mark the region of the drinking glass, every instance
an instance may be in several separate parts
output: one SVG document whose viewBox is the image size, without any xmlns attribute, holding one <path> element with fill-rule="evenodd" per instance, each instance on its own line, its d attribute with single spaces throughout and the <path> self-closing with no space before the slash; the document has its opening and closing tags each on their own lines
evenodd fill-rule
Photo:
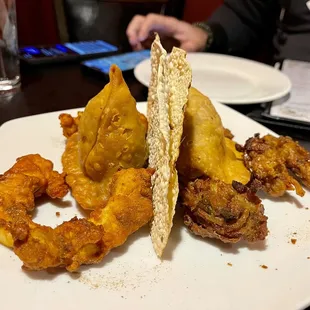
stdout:
<svg viewBox="0 0 310 310">
<path fill-rule="evenodd" d="M 20 74 L 18 52 L 17 25 L 16 22 L 16 5 L 15 0 L 0 0 L 0 94 L 4 93 L 13 89 L 19 86 L 20 82 Z"/>
</svg>

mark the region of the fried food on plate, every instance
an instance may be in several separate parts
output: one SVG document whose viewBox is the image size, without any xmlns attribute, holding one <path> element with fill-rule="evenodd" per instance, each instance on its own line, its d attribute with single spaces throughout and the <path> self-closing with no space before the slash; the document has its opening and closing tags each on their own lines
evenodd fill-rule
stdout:
<svg viewBox="0 0 310 310">
<path fill-rule="evenodd" d="M 151 229 L 151 235 L 154 249 L 157 255 L 161 257 L 166 246 L 173 223 L 173 218 L 175 211 L 175 207 L 179 191 L 177 171 L 175 167 L 179 154 L 179 148 L 181 140 L 183 128 L 183 112 L 188 96 L 188 91 L 191 81 L 191 70 L 186 60 L 186 53 L 175 47 L 169 57 L 162 46 L 158 34 L 156 38 L 152 45 L 151 56 L 152 73 L 149 90 L 148 101 L 148 109 L 147 113 L 149 122 L 148 135 L 147 139 L 150 151 L 149 158 L 149 166 L 155 169 L 155 173 L 152 178 L 154 217 Z"/>
<path fill-rule="evenodd" d="M 93 264 L 98 262 L 113 248 L 119 246 L 125 242 L 128 236 L 150 221 L 153 214 L 151 196 L 152 198 L 151 181 L 152 169 L 127 169 L 116 173 L 113 177 L 111 188 L 111 196 L 105 208 L 94 211 L 88 220 L 75 218 L 54 228 L 37 224 L 33 222 L 29 213 L 35 208 L 34 199 L 45 193 L 52 198 L 61 198 L 68 192 L 68 188 L 64 181 L 64 176 L 52 170 L 53 166 L 51 162 L 37 155 L 28 155 L 18 159 L 14 166 L 0 177 L 0 241 L 3 245 L 13 248 L 14 252 L 24 263 L 24 267 L 31 270 L 39 270 L 51 267 L 65 267 L 70 271 L 75 271 L 83 264 Z"/>
<path fill-rule="evenodd" d="M 81 116 L 83 112 L 78 112 L 78 113 L 77 117 L 73 117 L 69 114 L 65 113 L 60 114 L 59 116 L 60 124 L 63 130 L 63 135 L 67 138 L 68 138 L 78 131 L 78 127 Z"/>
<path fill-rule="evenodd" d="M 62 160 L 63 168 L 67 175 L 66 177 L 66 181 L 71 188 L 72 195 L 80 205 L 82 207 L 85 209 L 94 209 L 103 207 L 106 203 L 109 196 L 109 185 L 111 181 L 111 178 L 105 178 L 100 182 L 95 181 L 88 177 L 84 172 L 80 163 L 79 150 L 79 146 L 78 142 L 79 138 L 77 133 L 76 133 L 67 139 L 66 147 L 65 151 L 62 156 Z"/>
<path fill-rule="evenodd" d="M 68 186 L 65 184 L 64 175 L 54 171 L 52 162 L 43 158 L 39 154 L 34 154 L 18 158 L 14 166 L 2 175 L 0 175 L 0 243 L 9 247 L 13 247 L 13 243 L 25 237 L 29 229 L 32 225 L 31 216 L 27 213 L 33 210 L 35 206 L 34 202 L 35 198 L 39 197 L 45 193 L 53 199 L 64 197 L 68 191 Z"/>
<path fill-rule="evenodd" d="M 114 173 L 121 169 L 134 168 L 140 168 L 145 165 L 148 155 L 148 150 L 146 142 L 147 122 L 145 117 L 136 110 L 136 103 L 129 90 L 122 76 L 120 69 L 116 66 L 112 65 L 110 71 L 110 81 L 99 94 L 90 100 L 84 111 L 81 115 L 78 124 L 78 131 L 71 135 L 75 128 L 68 125 L 69 130 L 65 130 L 64 126 L 65 135 L 69 136 L 64 154 L 62 160 L 64 170 L 67 174 L 66 180 L 72 190 L 73 196 L 84 209 L 94 209 L 98 207 L 102 207 L 107 201 L 109 194 L 109 185 L 112 179 Z M 62 124 L 71 117 L 63 116 L 61 119 Z M 72 124 L 72 120 L 67 123 Z"/>
<path fill-rule="evenodd" d="M 298 180 L 300 180 L 305 186 L 310 187 L 310 153 L 303 148 L 289 137 L 281 136 L 278 138 L 268 135 L 261 138 L 258 134 L 247 140 L 244 147 L 239 149 L 244 150 L 244 160 L 245 164 L 252 173 L 254 182 L 266 192 L 272 196 L 276 197 L 284 195 L 287 190 L 295 190 L 298 196 L 303 196 L 305 193 Z"/>
<path fill-rule="evenodd" d="M 103 240 L 106 247 L 110 249 L 122 245 L 126 240 L 128 236 L 149 222 L 153 215 L 152 200 L 151 177 L 154 172 L 154 170 L 150 168 L 146 169 L 135 169 L 131 168 L 118 171 L 113 177 L 110 190 L 111 192 L 107 205 L 102 210 L 98 209 L 93 211 L 90 216 L 90 221 L 97 225 L 102 225 L 104 229 L 104 233 Z"/>
<path fill-rule="evenodd" d="M 213 179 L 218 179 L 230 185 L 234 180 L 244 184 L 248 182 L 250 178 L 250 174 L 244 165 L 242 158 L 242 154 L 235 149 L 235 142 L 231 140 L 232 135 L 223 127 L 220 117 L 208 97 L 205 96 L 194 88 L 190 88 L 188 101 L 186 106 L 184 118 L 184 129 L 182 141 L 180 149 L 180 155 L 177 163 L 177 167 L 182 179 L 193 180 L 203 176 L 207 176 Z"/>
<path fill-rule="evenodd" d="M 183 189 L 181 197 L 185 209 L 184 224 L 195 234 L 204 237 L 219 239 L 226 243 L 235 243 L 241 240 L 252 242 L 264 240 L 268 233 L 267 226 L 267 218 L 264 214 L 264 209 L 259 198 L 245 186 L 237 182 L 233 183 L 234 187 L 219 180 L 213 180 L 208 178 L 204 180 L 200 179 L 190 183 Z"/>
<path fill-rule="evenodd" d="M 220 117 L 209 99 L 194 88 L 190 88 L 189 97 L 185 111 L 183 136 L 177 166 L 184 189 L 180 195 L 181 200 L 186 208 L 186 213 L 184 217 L 184 223 L 192 232 L 203 237 L 216 238 L 226 242 L 234 243 L 243 240 L 252 242 L 265 239 L 267 233 L 267 219 L 264 215 L 264 209 L 258 197 L 242 184 L 250 182 L 250 173 L 243 163 L 243 153 L 236 150 L 236 143 L 232 140 L 233 136 L 230 131 L 224 128 Z"/>
<path fill-rule="evenodd" d="M 89 219 L 80 219 L 74 218 L 67 222 L 65 222 L 54 229 L 40 225 L 35 225 L 24 238 L 15 244 L 14 251 L 24 263 L 24 267 L 31 270 L 40 270 L 52 267 L 64 267 L 71 272 L 75 271 L 83 264 L 94 264 L 100 262 L 103 258 L 111 249 L 121 245 L 127 240 L 128 236 L 149 222 L 153 214 L 151 196 L 152 196 L 151 185 L 151 176 L 153 172 L 151 169 L 135 169 L 134 168 L 118 171 L 114 176 L 111 186 L 111 196 L 105 208 L 91 212 Z"/>
</svg>

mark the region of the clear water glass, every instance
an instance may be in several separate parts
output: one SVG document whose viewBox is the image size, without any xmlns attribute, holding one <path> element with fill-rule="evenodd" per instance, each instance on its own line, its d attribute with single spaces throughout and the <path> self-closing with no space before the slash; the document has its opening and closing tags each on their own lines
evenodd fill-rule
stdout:
<svg viewBox="0 0 310 310">
<path fill-rule="evenodd" d="M 20 73 L 18 53 L 17 23 L 16 22 L 16 5 L 15 0 L 0 0 L 0 94 L 7 92 L 15 88 L 19 87 L 20 81 Z"/>
</svg>

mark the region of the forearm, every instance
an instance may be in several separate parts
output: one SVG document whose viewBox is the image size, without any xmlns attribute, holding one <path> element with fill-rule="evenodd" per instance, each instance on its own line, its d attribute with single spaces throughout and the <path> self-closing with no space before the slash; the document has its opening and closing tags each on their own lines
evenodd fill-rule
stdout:
<svg viewBox="0 0 310 310">
<path fill-rule="evenodd" d="M 209 26 L 213 33 L 213 41 L 208 51 L 241 55 L 247 54 L 256 49 L 261 42 L 272 34 L 277 16 L 278 10 L 277 2 L 270 0 L 226 0 L 222 6 L 216 10 L 209 20 L 205 22 Z"/>
</svg>

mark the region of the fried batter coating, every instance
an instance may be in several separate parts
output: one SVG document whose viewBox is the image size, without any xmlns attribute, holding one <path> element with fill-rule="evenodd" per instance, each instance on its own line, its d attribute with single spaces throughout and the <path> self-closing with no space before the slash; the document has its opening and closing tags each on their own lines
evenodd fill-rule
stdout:
<svg viewBox="0 0 310 310">
<path fill-rule="evenodd" d="M 229 185 L 235 180 L 245 184 L 250 180 L 250 174 L 244 165 L 242 158 L 242 154 L 235 149 L 235 142 L 231 140 L 232 135 L 228 130 L 224 130 L 220 117 L 209 99 L 194 88 L 190 88 L 189 97 L 184 116 L 184 126 L 182 143 L 180 149 L 180 155 L 178 160 L 177 167 L 179 173 L 183 179 L 193 180 L 202 176 L 206 176 L 223 181 Z"/>
<path fill-rule="evenodd" d="M 66 179 L 67 184 L 70 186 L 73 196 L 80 205 L 82 207 L 85 209 L 93 209 L 100 208 L 104 207 L 106 203 L 110 193 L 109 189 L 109 185 L 111 181 L 111 178 L 106 178 L 99 182 L 94 181 L 87 176 L 85 174 L 81 166 L 79 157 L 78 136 L 77 132 L 67 139 L 66 149 L 62 157 L 62 162 L 64 170 L 67 174 Z"/>
<path fill-rule="evenodd" d="M 193 233 L 204 238 L 215 238 L 227 243 L 235 243 L 241 240 L 252 242 L 264 240 L 268 232 L 267 227 L 267 218 L 264 214 L 264 209 L 259 198 L 242 184 L 237 182 L 233 182 L 234 187 L 218 180 L 207 179 L 205 180 L 200 179 L 189 183 L 183 190 L 181 195 L 183 204 L 185 207 L 184 223 Z"/>
<path fill-rule="evenodd" d="M 0 243 L 9 247 L 13 247 L 14 240 L 18 240 L 26 235 L 30 226 L 32 226 L 31 218 L 28 212 L 32 211 L 35 206 L 34 202 L 35 198 L 40 196 L 45 193 L 52 198 L 62 198 L 68 193 L 68 187 L 65 183 L 64 178 L 64 174 L 58 174 L 58 172 L 54 171 L 52 162 L 43 158 L 37 154 L 33 155 L 27 155 L 19 158 L 12 168 L 0 176 Z"/>
<path fill-rule="evenodd" d="M 78 113 L 77 117 L 73 117 L 69 114 L 65 113 L 60 114 L 59 116 L 60 124 L 63 130 L 63 135 L 67 138 L 68 138 L 78 131 L 78 128 L 79 122 L 83 112 L 78 112 Z"/>
<path fill-rule="evenodd" d="M 24 263 L 24 267 L 31 270 L 40 270 L 52 267 L 64 267 L 69 271 L 76 271 L 83 264 L 92 264 L 100 262 L 105 255 L 113 248 L 119 246 L 125 242 L 128 236 L 149 222 L 153 215 L 152 204 L 151 175 L 155 172 L 151 169 L 132 169 L 122 170 L 116 173 L 113 177 L 111 188 L 111 196 L 105 208 L 96 210 L 92 212 L 88 220 L 75 218 L 58 226 L 54 229 L 44 226 L 36 224 L 28 230 L 28 232 L 23 239 L 20 238 L 14 245 L 14 251 Z"/>
<path fill-rule="evenodd" d="M 64 181 L 64 176 L 54 171 L 52 163 L 38 155 L 28 155 L 17 159 L 16 165 L 0 176 L 0 243 L 13 249 L 15 253 L 24 263 L 24 267 L 30 270 L 40 270 L 52 267 L 64 267 L 71 271 L 75 271 L 83 264 L 92 264 L 97 263 L 113 248 L 119 246 L 125 242 L 128 236 L 150 221 L 153 214 L 152 205 L 151 175 L 155 172 L 151 169 L 129 169 L 118 172 L 113 176 L 111 187 L 111 196 L 105 208 L 92 212 L 89 219 L 80 219 L 74 218 L 54 228 L 41 225 L 34 223 L 29 212 L 35 208 L 34 199 L 46 193 L 52 198 L 62 198 L 68 192 L 68 188 Z"/>
<path fill-rule="evenodd" d="M 103 207 L 106 203 L 109 196 L 109 187 L 114 173 L 121 169 L 134 168 L 141 168 L 145 165 L 148 155 L 148 150 L 146 142 L 147 122 L 145 116 L 139 113 L 136 108 L 136 103 L 129 90 L 123 78 L 120 70 L 117 66 L 113 65 L 110 70 L 110 83 L 106 85 L 102 91 L 89 102 L 80 118 L 78 125 L 78 131 L 68 137 L 66 148 L 62 158 L 63 168 L 67 175 L 66 181 L 72 189 L 72 193 L 74 197 L 83 208 L 88 209 L 94 209 Z M 62 123 L 65 123 L 64 119 L 71 119 L 67 116 L 62 116 Z"/>
<path fill-rule="evenodd" d="M 99 94 L 89 101 L 81 118 L 79 126 L 79 148 L 81 156 L 81 161 L 85 172 L 92 180 L 100 182 L 104 178 L 111 176 L 120 169 L 126 169 L 132 167 L 138 168 L 143 167 L 148 156 L 146 137 L 147 124 L 145 116 L 143 116 L 137 111 L 135 99 L 132 96 L 123 78 L 121 70 L 115 65 L 112 65 L 109 73 L 110 81 Z"/>
<path fill-rule="evenodd" d="M 256 181 L 256 184 L 266 192 L 272 196 L 277 197 L 284 195 L 287 190 L 295 190 L 298 196 L 303 196 L 305 193 L 301 185 L 295 178 L 296 177 L 301 180 L 305 186 L 310 187 L 310 153 L 303 148 L 289 137 L 282 136 L 278 138 L 268 135 L 261 138 L 258 134 L 247 140 L 244 147 L 242 149 L 244 152 L 244 162 L 247 167 L 252 173 L 253 176 L 252 181 Z"/>
<path fill-rule="evenodd" d="M 97 225 L 103 225 L 105 234 L 103 238 L 105 245 L 109 248 L 113 248 L 119 246 L 125 242 L 128 236 L 147 223 L 153 217 L 152 200 L 151 177 L 155 170 L 152 169 L 132 169 L 121 170 L 113 176 L 113 180 L 111 186 L 111 195 L 106 206 L 101 210 L 98 209 L 92 212 L 90 216 L 90 221 Z"/>
<path fill-rule="evenodd" d="M 85 219 L 80 219 L 74 218 L 69 221 L 63 223 L 54 229 L 49 227 L 36 224 L 31 227 L 25 236 L 14 243 L 14 252 L 24 263 L 23 267 L 29 270 L 41 270 L 54 267 L 66 267 L 68 271 L 74 271 L 78 269 L 81 264 L 92 264 L 100 262 L 108 251 L 103 242 L 102 238 L 104 234 L 104 230 L 102 226 L 97 226 Z"/>
</svg>

